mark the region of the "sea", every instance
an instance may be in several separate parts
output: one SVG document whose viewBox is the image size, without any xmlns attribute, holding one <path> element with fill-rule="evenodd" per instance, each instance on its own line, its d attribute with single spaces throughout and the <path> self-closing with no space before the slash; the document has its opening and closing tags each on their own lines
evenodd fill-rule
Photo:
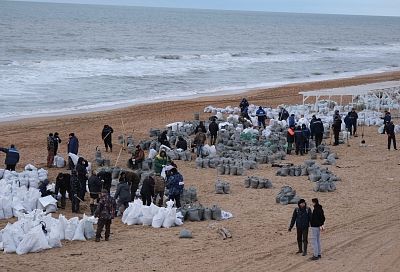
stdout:
<svg viewBox="0 0 400 272">
<path fill-rule="evenodd" d="M 239 92 L 249 89 L 283 85 L 288 83 L 314 81 L 348 77 L 379 72 L 400 70 L 400 17 L 386 17 L 227 11 L 65 4 L 0 1 L 0 120 L 10 120 L 38 116 L 50 116 L 68 113 L 96 111 L 136 104 Z"/>
</svg>

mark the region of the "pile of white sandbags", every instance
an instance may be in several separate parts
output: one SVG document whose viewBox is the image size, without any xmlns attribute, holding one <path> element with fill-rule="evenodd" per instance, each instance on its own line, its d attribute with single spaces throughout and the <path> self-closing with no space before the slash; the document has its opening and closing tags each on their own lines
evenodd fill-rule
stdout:
<svg viewBox="0 0 400 272">
<path fill-rule="evenodd" d="M 38 189 L 39 183 L 47 179 L 47 171 L 43 169 L 38 169 L 32 165 L 28 164 L 23 172 L 18 173 L 14 171 L 2 170 L 0 172 L 0 219 L 7 219 L 17 215 L 20 212 L 30 212 L 36 209 L 44 209 L 48 208 L 48 212 L 53 212 L 56 208 L 55 200 L 50 195 L 47 199 L 43 200 L 43 204 L 38 200 L 41 199 L 41 194 Z"/>
<path fill-rule="evenodd" d="M 80 221 L 77 216 L 68 220 L 61 214 L 58 218 L 54 218 L 50 215 L 46 215 L 43 211 L 38 210 L 34 210 L 27 214 L 20 213 L 16 222 L 12 224 L 8 223 L 5 228 L 0 231 L 0 250 L 2 250 L 6 253 L 16 253 L 19 255 L 31 252 L 39 252 L 47 249 L 61 247 L 61 240 L 76 240 L 85 241 L 95 237 L 95 232 L 93 224 L 97 224 L 97 219 L 93 217 L 88 217 L 84 215 Z"/>
<path fill-rule="evenodd" d="M 169 228 L 175 226 L 179 226 L 183 224 L 183 217 L 181 213 L 177 213 L 177 209 L 173 207 L 174 203 L 173 201 L 167 201 L 167 208 L 155 206 L 152 202 L 150 206 L 144 206 L 142 200 L 136 198 L 133 202 L 129 203 L 129 207 L 124 211 L 122 218 L 122 223 L 129 225 L 138 225 L 151 226 L 154 228 Z"/>
</svg>

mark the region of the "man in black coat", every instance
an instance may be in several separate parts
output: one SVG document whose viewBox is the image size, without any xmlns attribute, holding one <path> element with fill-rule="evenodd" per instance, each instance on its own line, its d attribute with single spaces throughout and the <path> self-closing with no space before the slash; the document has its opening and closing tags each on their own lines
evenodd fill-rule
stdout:
<svg viewBox="0 0 400 272">
<path fill-rule="evenodd" d="M 96 174 L 95 171 L 92 171 L 92 173 L 88 180 L 88 185 L 90 197 L 90 205 L 91 215 L 93 215 L 96 209 L 96 206 L 99 201 L 100 196 L 102 188 L 102 183 L 100 179 Z"/>
<path fill-rule="evenodd" d="M 77 173 L 75 169 L 74 169 L 72 170 L 71 171 L 70 185 L 71 189 L 71 195 L 70 197 L 72 201 L 72 212 L 75 213 L 79 213 L 80 211 L 79 204 L 80 206 L 79 194 L 81 191 L 81 184 L 78 179 Z"/>
<path fill-rule="evenodd" d="M 317 119 L 315 115 L 313 115 L 311 120 L 310 123 L 310 129 L 311 135 L 310 133 L 311 140 L 313 140 L 315 133 L 315 127 L 314 123 L 318 120 Z"/>
<path fill-rule="evenodd" d="M 325 219 L 324 212 L 317 198 L 313 198 L 312 201 L 314 208 L 312 212 L 310 224 L 311 226 L 312 237 L 313 253 L 313 257 L 311 257 L 311 260 L 317 260 L 321 258 L 321 254 L 320 232 L 324 229 L 323 224 L 324 226 Z"/>
<path fill-rule="evenodd" d="M 388 150 L 390 150 L 391 144 L 391 142 L 393 142 L 393 146 L 396 151 L 397 149 L 396 145 L 395 130 L 395 126 L 393 122 L 394 121 L 390 121 L 386 126 L 386 132 L 388 136 Z"/>
<path fill-rule="evenodd" d="M 291 231 L 293 227 L 295 223 L 296 225 L 297 233 L 298 251 L 295 253 L 298 254 L 302 253 L 303 257 L 307 255 L 308 235 L 308 230 L 310 225 L 311 215 L 311 208 L 307 207 L 306 203 L 304 199 L 300 199 L 298 203 L 298 207 L 294 210 L 291 221 L 288 231 L 291 232 Z"/>
<path fill-rule="evenodd" d="M 352 108 L 352 109 L 349 113 L 351 129 L 350 127 L 350 135 L 354 135 L 354 137 L 357 137 L 357 125 L 358 115 L 354 108 Z"/>
<path fill-rule="evenodd" d="M 319 118 L 318 117 L 314 123 L 313 122 L 314 128 L 314 130 L 315 142 L 317 148 L 322 142 L 324 130 L 324 128 L 322 120 Z"/>
<path fill-rule="evenodd" d="M 104 125 L 104 127 L 102 131 L 102 138 L 104 142 L 105 146 L 106 152 L 108 152 L 108 148 L 109 148 L 111 153 L 112 151 L 112 138 L 113 128 L 108 125 Z"/>
<path fill-rule="evenodd" d="M 333 122 L 332 126 L 334 134 L 334 144 L 332 145 L 336 146 L 339 145 L 339 134 L 341 130 L 341 127 L 342 121 L 340 117 L 341 116 L 336 116 Z"/>
<path fill-rule="evenodd" d="M 149 175 L 144 179 L 140 193 L 142 197 L 143 205 L 145 205 L 150 206 L 152 201 L 152 197 L 154 197 L 154 189 L 155 183 L 154 179 L 152 175 Z"/>
<path fill-rule="evenodd" d="M 70 200 L 71 198 L 72 200 L 71 191 L 71 184 L 70 179 L 71 181 L 71 175 L 67 173 L 59 173 L 56 178 L 55 195 L 58 195 L 59 191 L 61 195 L 61 206 L 58 208 L 65 209 L 66 203 L 66 193 L 68 192 Z"/>
<path fill-rule="evenodd" d="M 80 186 L 80 193 L 79 191 L 78 196 L 83 202 L 84 200 L 84 199 L 86 191 L 87 173 L 87 169 L 88 163 L 84 158 L 80 157 L 79 157 L 76 168 L 78 179 L 81 185 Z"/>
<path fill-rule="evenodd" d="M 213 119 L 209 126 L 210 136 L 210 144 L 211 146 L 216 144 L 217 137 L 219 129 L 219 127 L 215 120 L 216 119 Z"/>
<path fill-rule="evenodd" d="M 61 145 L 62 140 L 60 139 L 59 134 L 58 132 L 55 132 L 53 137 L 54 143 L 54 156 L 56 156 L 58 151 L 58 147 L 60 143 Z"/>
</svg>

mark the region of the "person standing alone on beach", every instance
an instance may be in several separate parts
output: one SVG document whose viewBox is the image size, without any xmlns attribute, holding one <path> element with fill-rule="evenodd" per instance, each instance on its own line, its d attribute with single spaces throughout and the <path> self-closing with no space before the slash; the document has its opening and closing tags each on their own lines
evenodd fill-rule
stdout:
<svg viewBox="0 0 400 272">
<path fill-rule="evenodd" d="M 49 133 L 48 137 L 47 138 L 47 148 L 48 152 L 47 159 L 47 167 L 50 168 L 52 167 L 54 159 L 54 152 L 55 148 L 54 143 L 53 133 Z"/>
<path fill-rule="evenodd" d="M 213 119 L 209 126 L 210 138 L 210 144 L 211 146 L 216 144 L 217 137 L 219 129 L 219 127 L 214 117 Z"/>
<path fill-rule="evenodd" d="M 107 153 L 109 148 L 111 153 L 112 151 L 112 138 L 113 128 L 108 125 L 104 125 L 104 127 L 102 131 L 102 138 L 104 142 L 106 151 Z"/>
<path fill-rule="evenodd" d="M 10 148 L 0 148 L 0 151 L 6 153 L 5 163 L 6 167 L 6 170 L 13 171 L 15 171 L 16 164 L 19 162 L 20 155 L 14 144 L 11 144 Z"/>
<path fill-rule="evenodd" d="M 295 253 L 298 254 L 302 253 L 302 256 L 306 256 L 307 254 L 308 236 L 308 232 L 310 224 L 311 216 L 311 208 L 307 207 L 306 203 L 304 199 L 300 199 L 298 203 L 298 207 L 294 210 L 291 221 L 288 231 L 291 232 L 291 231 L 295 224 L 296 224 L 297 233 L 298 251 Z"/>
<path fill-rule="evenodd" d="M 396 145 L 395 130 L 395 126 L 393 122 L 394 121 L 390 121 L 386 126 L 386 132 L 388 136 L 388 150 L 390 150 L 391 144 L 391 142 L 393 142 L 393 146 L 396 151 L 397 149 Z"/>
<path fill-rule="evenodd" d="M 314 208 L 312 212 L 310 224 L 311 226 L 311 231 L 312 237 L 311 237 L 313 249 L 313 257 L 311 257 L 311 260 L 317 260 L 322 257 L 321 256 L 321 251 L 320 232 L 325 228 L 323 227 L 325 220 L 324 212 L 322 208 L 322 207 L 319 203 L 318 198 L 313 198 L 312 201 Z"/>
<path fill-rule="evenodd" d="M 266 126 L 266 122 L 265 124 L 266 118 L 266 113 L 264 109 L 260 106 L 258 107 L 260 108 L 256 111 L 256 115 L 258 118 L 258 127 L 261 128 L 261 124 L 265 130 Z"/>
</svg>

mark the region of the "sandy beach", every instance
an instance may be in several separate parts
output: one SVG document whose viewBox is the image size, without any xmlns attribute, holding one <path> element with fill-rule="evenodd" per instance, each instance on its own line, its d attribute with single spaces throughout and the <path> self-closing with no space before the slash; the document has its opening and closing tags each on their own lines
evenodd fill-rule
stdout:
<svg viewBox="0 0 400 272">
<path fill-rule="evenodd" d="M 400 163 L 398 151 L 387 151 L 387 136 L 378 134 L 377 127 L 367 127 L 365 131 L 365 140 L 369 147 L 359 147 L 360 138 L 351 138 L 349 147 L 345 145 L 331 148 L 339 154 L 338 167 L 329 166 L 332 171 L 342 179 L 334 193 L 315 193 L 311 182 L 305 177 L 293 177 L 287 178 L 275 176 L 276 168 L 264 164 L 247 174 L 270 178 L 274 189 L 255 190 L 243 188 L 244 177 L 228 176 L 222 178 L 231 183 L 232 194 L 226 195 L 215 195 L 214 186 L 217 174 L 215 169 L 196 169 L 193 162 L 176 162 L 185 179 L 186 186 L 197 186 L 199 202 L 207 206 L 218 204 L 222 209 L 233 213 L 234 218 L 224 221 L 185 222 L 184 226 L 167 229 L 155 229 L 148 227 L 123 225 L 118 217 L 113 223 L 111 241 L 98 243 L 92 242 L 63 242 L 63 248 L 49 250 L 41 253 L 18 256 L 14 254 L 0 254 L 0 271 L 42 271 L 47 269 L 70 271 L 298 271 L 397 271 L 400 264 Z M 16 145 L 22 155 L 18 168 L 19 172 L 28 162 L 42 168 L 46 165 L 46 137 L 48 133 L 57 131 L 63 141 L 58 151 L 66 158 L 66 144 L 69 132 L 74 132 L 80 141 L 80 155 L 93 162 L 96 145 L 104 150 L 100 131 L 105 123 L 114 128 L 113 140 L 115 147 L 112 153 L 103 153 L 114 164 L 118 155 L 117 136 L 133 134 L 135 142 L 148 138 L 149 128 L 162 128 L 169 123 L 185 120 L 192 120 L 194 113 L 200 112 L 200 119 L 207 119 L 210 115 L 203 112 L 204 107 L 210 105 L 220 107 L 238 105 L 243 96 L 251 103 L 275 107 L 281 104 L 294 104 L 303 103 L 298 91 L 304 91 L 355 85 L 400 79 L 400 71 L 344 79 L 286 85 L 281 87 L 252 91 L 241 94 L 196 98 L 191 100 L 152 103 L 108 111 L 52 117 L 35 118 L 1 123 L 0 146 Z M 322 259 L 315 262 L 310 262 L 311 248 L 307 257 L 296 256 L 296 232 L 287 233 L 287 228 L 295 205 L 283 206 L 275 203 L 275 197 L 282 185 L 290 185 L 311 205 L 311 198 L 318 197 L 326 213 L 326 230 L 322 235 Z M 222 240 L 215 230 L 222 226 L 229 228 L 234 239 Z M 183 227 L 192 231 L 194 238 L 190 240 L 179 239 L 178 234 Z M 305 158 L 293 155 L 287 157 L 287 162 L 301 165 Z M 125 167 L 129 154 L 123 150 L 118 166 Z M 57 173 L 66 169 L 49 169 L 49 177 L 53 182 Z M 61 212 L 69 217 L 76 216 L 70 212 L 69 203 L 68 209 Z M 7 220 L 0 220 L 0 228 L 6 226 Z M 0 160 L 5 160 L 2 153 Z"/>
</svg>

